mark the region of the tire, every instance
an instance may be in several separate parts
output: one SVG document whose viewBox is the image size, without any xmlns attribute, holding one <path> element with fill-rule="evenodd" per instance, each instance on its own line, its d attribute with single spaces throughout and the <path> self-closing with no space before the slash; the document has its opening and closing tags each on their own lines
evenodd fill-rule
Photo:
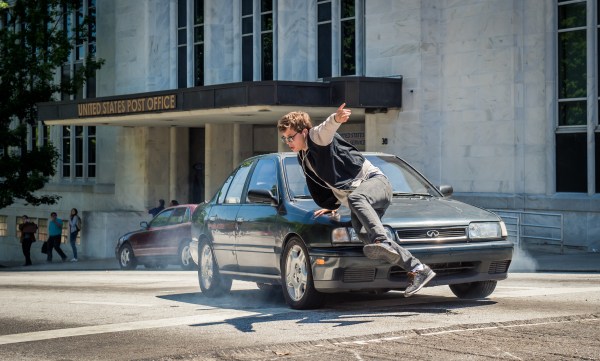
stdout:
<svg viewBox="0 0 600 361">
<path fill-rule="evenodd" d="M 230 278 L 221 276 L 214 255 L 212 247 L 206 240 L 200 242 L 198 258 L 199 259 L 198 272 L 198 279 L 200 288 L 203 294 L 209 297 L 217 297 L 229 292 L 232 285 L 232 281 Z"/>
<path fill-rule="evenodd" d="M 282 267 L 282 285 L 284 297 L 287 304 L 294 309 L 308 309 L 320 307 L 324 300 L 324 294 L 315 290 L 312 275 L 312 270 L 309 261 L 309 255 L 303 242 L 297 238 L 293 238 L 285 246 L 281 261 Z"/>
<path fill-rule="evenodd" d="M 460 284 L 454 284 L 449 286 L 452 292 L 458 297 L 462 299 L 478 299 L 485 298 L 493 293 L 497 285 L 497 281 L 489 280 L 491 281 L 483 281 Z"/>
<path fill-rule="evenodd" d="M 194 268 L 195 264 L 192 259 L 190 252 L 190 241 L 183 241 L 179 248 L 178 253 L 179 264 L 182 269 L 185 270 L 191 270 Z"/>
<path fill-rule="evenodd" d="M 124 243 L 121 247 L 119 251 L 119 260 L 120 268 L 126 270 L 134 270 L 137 266 L 137 261 L 134 254 L 131 245 L 128 243 Z"/>
</svg>

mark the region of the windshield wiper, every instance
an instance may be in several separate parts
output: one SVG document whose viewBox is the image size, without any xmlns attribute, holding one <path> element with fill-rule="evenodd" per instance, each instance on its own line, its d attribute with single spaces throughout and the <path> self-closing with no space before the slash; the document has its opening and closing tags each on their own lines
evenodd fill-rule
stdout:
<svg viewBox="0 0 600 361">
<path fill-rule="evenodd" d="M 415 193 L 399 192 L 395 192 L 394 191 L 393 196 L 410 197 L 432 197 L 434 196 L 428 193 Z"/>
</svg>

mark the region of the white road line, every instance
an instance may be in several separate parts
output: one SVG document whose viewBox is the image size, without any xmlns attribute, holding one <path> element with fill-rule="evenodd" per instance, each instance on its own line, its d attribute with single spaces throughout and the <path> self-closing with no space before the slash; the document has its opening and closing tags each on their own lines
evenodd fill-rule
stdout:
<svg viewBox="0 0 600 361">
<path fill-rule="evenodd" d="M 564 287 L 562 288 L 532 288 L 520 290 L 510 291 L 504 290 L 497 292 L 493 293 L 490 297 L 492 299 L 502 298 L 525 297 L 548 295 L 568 294 L 573 293 L 579 293 L 600 292 L 600 287 L 586 287 L 578 288 Z"/>
<path fill-rule="evenodd" d="M 147 304 L 140 304 L 128 303 L 110 302 L 88 301 L 71 301 L 68 303 L 73 304 L 80 304 L 99 305 L 120 306 L 144 307 L 152 307 L 157 305 Z"/>
<path fill-rule="evenodd" d="M 138 330 L 155 328 L 170 327 L 186 325 L 199 325 L 225 321 L 231 319 L 253 316 L 259 316 L 272 315 L 291 312 L 289 309 L 261 309 L 250 312 L 227 309 L 217 309 L 208 313 L 200 315 L 161 319 L 150 320 L 121 323 L 79 327 L 63 329 L 58 329 L 0 336 L 0 345 L 44 340 L 97 334 Z"/>
</svg>

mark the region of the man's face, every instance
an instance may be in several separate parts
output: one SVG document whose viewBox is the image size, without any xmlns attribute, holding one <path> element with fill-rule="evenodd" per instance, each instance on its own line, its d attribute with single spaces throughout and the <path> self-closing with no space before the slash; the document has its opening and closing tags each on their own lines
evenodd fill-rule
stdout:
<svg viewBox="0 0 600 361">
<path fill-rule="evenodd" d="M 293 129 L 289 128 L 281 134 L 281 140 L 288 145 L 293 152 L 297 152 L 301 150 L 305 147 L 305 138 L 303 132 L 297 132 Z"/>
</svg>

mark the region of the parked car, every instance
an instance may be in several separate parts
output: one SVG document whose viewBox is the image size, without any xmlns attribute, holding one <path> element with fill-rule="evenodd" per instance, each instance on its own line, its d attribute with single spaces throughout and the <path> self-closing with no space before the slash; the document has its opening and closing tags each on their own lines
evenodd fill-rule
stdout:
<svg viewBox="0 0 600 361">
<path fill-rule="evenodd" d="M 135 269 L 139 263 L 148 268 L 160 268 L 170 264 L 177 264 L 187 270 L 195 268 L 195 264 L 191 260 L 189 249 L 191 238 L 191 215 L 198 206 L 194 204 L 184 204 L 164 209 L 149 222 L 144 221 L 140 223 L 140 230 L 127 233 L 119 238 L 115 248 L 115 255 L 122 269 Z"/>
<path fill-rule="evenodd" d="M 363 255 L 361 236 L 350 225 L 350 213 L 346 207 L 341 207 L 339 219 L 327 215 L 313 217 L 318 207 L 310 196 L 302 170 L 294 153 L 279 153 L 258 156 L 245 160 L 231 174 L 209 202 L 198 206 L 192 217 L 192 242 L 189 249 L 197 265 L 200 290 L 208 296 L 217 296 L 230 291 L 232 279 L 256 282 L 261 289 L 271 290 L 281 288 L 287 305 L 296 309 L 312 308 L 320 306 L 326 293 L 357 291 L 382 292 L 405 289 L 408 283 L 406 270 L 379 260 L 370 260 Z M 507 240 L 506 227 L 500 217 L 488 211 L 449 198 L 453 191 L 452 186 L 442 186 L 438 189 L 417 171 L 397 156 L 380 153 L 363 153 L 389 177 L 393 187 L 393 200 L 382 220 L 390 238 L 402 245 L 438 274 L 427 286 L 449 285 L 453 293 L 460 298 L 485 298 L 493 292 L 498 280 L 506 279 L 513 252 L 513 244 Z"/>
</svg>

